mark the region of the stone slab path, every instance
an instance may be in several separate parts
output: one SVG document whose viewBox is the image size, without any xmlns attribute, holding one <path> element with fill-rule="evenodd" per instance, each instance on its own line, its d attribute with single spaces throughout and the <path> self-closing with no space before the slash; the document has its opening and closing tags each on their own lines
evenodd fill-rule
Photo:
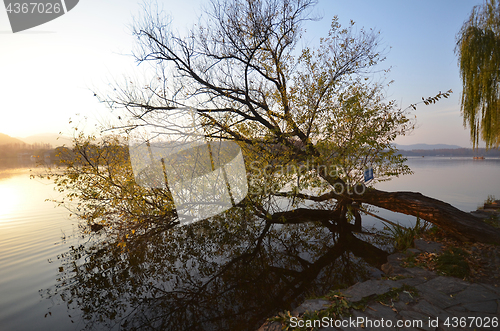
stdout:
<svg viewBox="0 0 500 331">
<path fill-rule="evenodd" d="M 352 304 L 363 300 L 367 303 L 364 309 L 350 309 L 352 316 L 339 321 L 324 319 L 315 323 L 299 318 L 307 311 L 311 312 L 325 310 L 331 305 L 330 301 L 321 299 L 307 300 L 292 312 L 294 319 L 294 326 L 317 325 L 321 331 L 334 330 L 500 330 L 500 288 L 489 284 L 471 283 L 452 277 L 439 276 L 434 272 L 418 268 L 400 268 L 400 263 L 406 256 L 401 253 L 390 255 L 387 262 L 382 268 L 385 273 L 399 276 L 392 278 L 398 280 L 382 279 L 373 279 L 359 283 L 340 291 Z M 370 301 L 370 297 L 381 295 L 398 288 L 402 289 L 404 285 L 410 286 L 419 292 L 416 296 L 407 291 L 402 291 L 398 294 L 397 301 L 391 300 L 389 304 L 381 304 L 375 299 Z M 441 248 L 439 243 L 415 242 L 416 249 L 411 252 L 416 254 L 423 252 L 438 252 Z M 281 322 L 266 322 L 258 331 L 275 331 L 282 330 Z"/>
</svg>

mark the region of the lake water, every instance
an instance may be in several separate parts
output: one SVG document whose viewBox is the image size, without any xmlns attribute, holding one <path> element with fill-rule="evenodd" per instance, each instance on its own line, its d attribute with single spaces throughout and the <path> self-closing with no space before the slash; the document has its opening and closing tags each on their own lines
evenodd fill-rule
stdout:
<svg viewBox="0 0 500 331">
<path fill-rule="evenodd" d="M 417 157 L 409 157 L 408 164 L 415 174 L 408 176 L 403 176 L 387 182 L 379 183 L 376 188 L 388 191 L 414 191 L 447 202 L 464 211 L 471 212 L 483 205 L 485 200 L 492 196 L 500 200 L 500 158 L 492 158 L 481 160 L 475 160 L 471 158 Z M 413 217 L 394 213 L 389 211 L 379 210 L 380 216 L 399 221 L 404 224 L 406 219 L 412 221 Z M 376 222 L 372 217 L 369 222 Z"/>
<path fill-rule="evenodd" d="M 86 241 L 78 235 L 77 219 L 69 217 L 69 211 L 44 200 L 58 197 L 50 182 L 30 179 L 27 169 L 0 170 L 0 330 L 48 330 L 111 329 L 144 327 L 169 329 L 174 324 L 176 329 L 216 329 L 241 330 L 252 329 L 273 311 L 288 308 L 306 295 L 323 291 L 333 282 L 346 284 L 360 278 L 367 266 L 355 259 L 345 262 L 345 258 L 354 255 L 339 248 L 327 233 L 305 226 L 286 229 L 267 229 L 250 222 L 238 227 L 230 235 L 221 228 L 231 228 L 231 224 L 218 227 L 201 221 L 191 232 L 188 226 L 171 235 L 167 241 L 161 234 L 130 247 L 138 251 L 125 254 L 115 251 L 115 246 L 86 247 L 97 254 L 89 259 L 77 246 Z M 500 159 L 473 160 L 468 158 L 426 158 L 409 158 L 409 164 L 415 174 L 377 185 L 378 189 L 416 191 L 447 202 L 465 211 L 473 211 L 490 196 L 500 197 Z M 413 218 L 380 210 L 379 215 L 390 220 L 408 223 Z M 364 217 L 364 226 L 379 224 L 373 217 Z M 146 325 L 144 315 L 154 322 Z M 265 241 L 261 231 L 267 231 Z"/>
<path fill-rule="evenodd" d="M 63 239 L 66 235 L 72 234 L 74 221 L 69 219 L 68 211 L 63 208 L 55 208 L 53 203 L 45 202 L 45 199 L 56 197 L 52 184 L 48 181 L 30 180 L 28 169 L 13 169 L 0 171 L 0 330 L 70 330 L 74 328 L 66 313 L 66 307 L 61 306 L 59 310 L 44 317 L 55 304 L 42 298 L 39 291 L 53 286 L 55 280 L 58 275 L 58 263 L 57 256 L 67 250 L 68 246 Z"/>
</svg>

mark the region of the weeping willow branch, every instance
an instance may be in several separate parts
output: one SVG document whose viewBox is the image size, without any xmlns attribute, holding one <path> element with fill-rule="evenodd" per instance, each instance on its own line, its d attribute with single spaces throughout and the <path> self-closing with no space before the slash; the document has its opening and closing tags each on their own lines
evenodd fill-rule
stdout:
<svg viewBox="0 0 500 331">
<path fill-rule="evenodd" d="M 481 6 L 476 6 L 458 34 L 455 52 L 458 56 L 458 63 L 463 86 L 461 109 L 465 126 L 470 128 L 470 133 L 474 148 L 478 146 L 480 138 L 486 142 L 487 148 L 500 145 L 500 4 L 497 0 L 489 0 Z"/>
</svg>

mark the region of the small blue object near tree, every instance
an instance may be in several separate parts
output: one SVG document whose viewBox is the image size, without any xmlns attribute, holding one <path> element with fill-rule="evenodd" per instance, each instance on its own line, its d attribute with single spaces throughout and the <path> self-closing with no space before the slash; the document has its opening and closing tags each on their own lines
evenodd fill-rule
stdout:
<svg viewBox="0 0 500 331">
<path fill-rule="evenodd" d="M 364 171 L 364 181 L 367 182 L 373 179 L 374 177 L 373 172 L 373 168 L 369 168 Z"/>
</svg>

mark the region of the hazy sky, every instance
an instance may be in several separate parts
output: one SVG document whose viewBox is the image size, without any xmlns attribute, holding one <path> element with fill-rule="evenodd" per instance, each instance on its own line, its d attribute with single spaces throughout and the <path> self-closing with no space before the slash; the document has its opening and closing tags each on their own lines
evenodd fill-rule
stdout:
<svg viewBox="0 0 500 331">
<path fill-rule="evenodd" d="M 124 79 L 138 68 L 130 54 L 135 43 L 129 29 L 134 17 L 140 13 L 142 1 L 132 0 L 80 0 L 79 4 L 64 16 L 24 32 L 12 34 L 5 9 L 0 7 L 0 132 L 16 137 L 25 137 L 40 133 L 62 133 L 72 135 L 71 126 L 79 122 L 89 130 L 96 124 L 109 119 L 109 110 L 97 101 L 91 90 L 107 91 L 110 82 Z M 328 31 L 332 18 L 338 14 L 341 24 L 353 19 L 359 27 L 372 28 L 380 31 L 387 58 L 382 68 L 392 68 L 388 78 L 395 81 L 388 90 L 388 98 L 396 100 L 403 108 L 426 97 L 437 95 L 438 91 L 454 90 L 451 97 L 431 106 L 420 105 L 415 113 L 419 127 L 409 136 L 398 138 L 396 142 L 402 144 L 425 143 L 439 143 L 454 144 L 466 147 L 471 146 L 468 129 L 464 129 L 460 112 L 460 99 L 461 85 L 454 48 L 456 34 L 474 6 L 480 4 L 483 0 L 329 0 L 320 0 L 313 12 L 322 17 L 321 21 L 307 22 L 304 43 L 312 46 Z M 181 30 L 196 22 L 204 0 L 158 0 L 173 17 L 176 28 Z M 87 124 L 83 124 L 83 117 L 88 117 Z M 73 124 L 68 124 L 71 117 Z"/>
</svg>

